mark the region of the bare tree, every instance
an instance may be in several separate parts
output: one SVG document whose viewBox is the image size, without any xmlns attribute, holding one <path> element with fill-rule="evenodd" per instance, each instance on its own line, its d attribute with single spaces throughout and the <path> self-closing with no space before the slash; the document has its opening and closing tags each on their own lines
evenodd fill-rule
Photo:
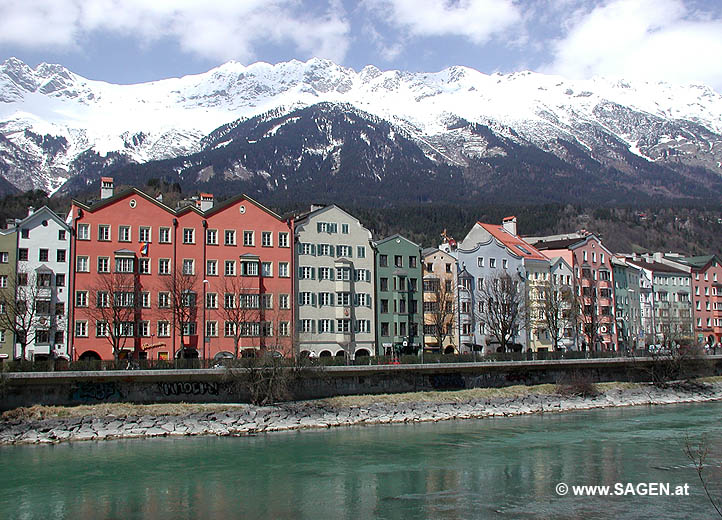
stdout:
<svg viewBox="0 0 722 520">
<path fill-rule="evenodd" d="M 95 322 L 96 330 L 96 335 L 105 337 L 111 346 L 114 358 L 117 362 L 126 344 L 127 340 L 135 335 L 136 316 L 140 305 L 138 289 L 135 276 L 131 273 L 112 272 L 99 275 L 96 283 L 90 290 L 87 314 Z"/>
<path fill-rule="evenodd" d="M 718 516 L 722 517 L 722 500 L 713 496 L 709 488 L 709 483 L 705 474 L 706 460 L 708 453 L 708 447 L 704 438 L 695 446 L 692 444 L 688 436 L 685 443 L 684 451 L 687 456 L 693 463 L 706 495 L 709 501 L 712 505 Z"/>
<path fill-rule="evenodd" d="M 478 322 L 483 324 L 489 335 L 493 337 L 500 345 L 504 353 L 513 345 L 515 337 L 519 334 L 521 329 L 527 326 L 529 312 L 529 308 L 525 286 L 521 280 L 518 280 L 505 271 L 494 277 L 484 280 L 483 285 L 477 292 L 478 307 L 474 311 Z"/>
<path fill-rule="evenodd" d="M 455 294 L 452 281 L 435 278 L 425 278 L 424 283 L 424 325 L 429 326 L 432 330 L 438 347 L 443 350 L 443 344 L 444 340 L 453 335 L 453 324 L 455 309 Z"/>
<path fill-rule="evenodd" d="M 254 334 L 254 327 L 260 329 L 261 303 L 258 288 L 252 288 L 248 277 L 240 277 L 225 277 L 223 288 L 223 304 L 219 312 L 230 329 L 234 342 L 234 351 L 236 359 L 240 357 L 241 349 L 241 338 Z"/>
<path fill-rule="evenodd" d="M 550 278 L 549 282 L 542 288 L 542 304 L 541 309 L 543 313 L 542 322 L 547 329 L 552 340 L 554 352 L 559 350 L 559 344 L 565 336 L 566 331 L 575 328 L 578 319 L 577 315 L 578 303 L 573 292 L 572 287 L 556 283 Z"/>
<path fill-rule="evenodd" d="M 20 345 L 20 354 L 19 359 L 26 360 L 26 351 L 28 344 L 34 343 L 40 330 L 48 330 L 50 326 L 51 312 L 49 308 L 49 300 L 40 297 L 44 288 L 36 272 L 18 272 L 15 278 L 8 277 L 8 285 L 0 295 L 3 310 L 0 314 L 0 329 L 5 330 L 13 334 L 16 343 Z"/>
<path fill-rule="evenodd" d="M 198 278 L 194 271 L 183 267 L 178 267 L 172 271 L 171 275 L 163 278 L 163 287 L 168 295 L 168 301 L 173 321 L 179 332 L 181 343 L 181 349 L 183 349 L 185 344 L 184 338 L 192 333 L 191 324 L 196 323 L 198 310 L 197 301 L 197 292 Z M 174 347 L 173 355 L 176 356 L 177 351 Z"/>
</svg>

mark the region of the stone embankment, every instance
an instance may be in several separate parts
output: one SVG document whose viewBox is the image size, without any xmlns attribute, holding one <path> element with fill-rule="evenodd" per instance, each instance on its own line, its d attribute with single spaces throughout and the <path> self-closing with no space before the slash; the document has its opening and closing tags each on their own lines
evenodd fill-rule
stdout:
<svg viewBox="0 0 722 520">
<path fill-rule="evenodd" d="M 0 421 L 0 444 L 48 444 L 69 441 L 104 440 L 126 438 L 204 435 L 239 436 L 269 432 L 331 427 L 420 422 L 507 416 L 625 406 L 701 402 L 722 399 L 722 381 L 710 383 L 659 388 L 649 385 L 607 385 L 601 393 L 592 397 L 565 396 L 554 393 L 553 386 L 545 391 L 531 387 L 517 387 L 516 391 L 502 395 L 455 392 L 420 394 L 344 397 L 312 401 L 285 403 L 272 406 L 229 405 L 204 408 L 195 404 L 191 413 L 184 413 L 182 407 L 169 414 L 100 413 L 91 412 L 83 416 L 58 417 L 48 414 L 40 419 L 29 418 L 21 413 L 6 412 Z"/>
</svg>

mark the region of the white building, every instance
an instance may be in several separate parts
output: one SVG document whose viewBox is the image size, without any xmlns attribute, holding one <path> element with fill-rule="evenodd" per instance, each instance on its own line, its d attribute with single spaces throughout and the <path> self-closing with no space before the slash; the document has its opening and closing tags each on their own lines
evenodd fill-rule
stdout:
<svg viewBox="0 0 722 520">
<path fill-rule="evenodd" d="M 28 359 L 67 357 L 67 321 L 68 309 L 70 250 L 70 230 L 61 217 L 46 206 L 36 211 L 29 207 L 29 215 L 24 219 L 16 222 L 17 234 L 17 291 L 34 297 L 35 301 L 26 303 L 34 305 L 33 333 L 29 334 L 26 355 Z M 21 347 L 16 340 L 15 357 L 21 356 Z"/>
</svg>

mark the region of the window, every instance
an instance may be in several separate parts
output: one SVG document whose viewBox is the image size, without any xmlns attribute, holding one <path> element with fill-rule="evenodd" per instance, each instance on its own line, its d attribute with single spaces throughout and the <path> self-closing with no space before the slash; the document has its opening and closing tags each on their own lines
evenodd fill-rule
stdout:
<svg viewBox="0 0 722 520">
<path fill-rule="evenodd" d="M 282 309 L 290 309 L 290 295 L 288 294 L 279 294 L 279 308 Z"/>
<path fill-rule="evenodd" d="M 66 250 L 64 249 L 58 249 L 56 252 L 56 261 L 60 263 L 62 263 L 66 262 Z"/>
<path fill-rule="evenodd" d="M 168 227 L 160 227 L 159 230 L 159 242 L 162 243 L 171 243 L 171 237 L 170 228 Z"/>
<path fill-rule="evenodd" d="M 88 333 L 87 328 L 87 320 L 77 320 L 75 323 L 75 336 L 78 337 L 87 337 Z"/>
<path fill-rule="evenodd" d="M 299 269 L 299 279 L 313 279 L 315 278 L 314 273 L 315 269 L 309 266 L 300 266 Z"/>
<path fill-rule="evenodd" d="M 299 305 L 303 306 L 312 305 L 313 298 L 311 292 L 299 292 Z"/>
<path fill-rule="evenodd" d="M 84 290 L 78 290 L 80 291 L 76 291 L 75 306 L 78 307 L 87 307 L 88 302 L 87 298 L 88 294 L 88 292 Z"/>
<path fill-rule="evenodd" d="M 365 269 L 357 269 L 354 271 L 355 275 L 355 281 L 359 282 L 363 281 L 364 282 L 369 282 L 371 281 L 370 276 L 370 271 Z"/>
<path fill-rule="evenodd" d="M 56 287 L 64 287 L 65 285 L 65 274 L 56 274 Z"/>
<path fill-rule="evenodd" d="M 254 246 L 254 232 L 252 231 L 244 231 L 243 236 L 243 245 L 246 246 Z"/>
<path fill-rule="evenodd" d="M 182 273 L 185 275 L 193 275 L 195 271 L 194 270 L 194 259 L 183 259 L 182 268 Z"/>
<path fill-rule="evenodd" d="M 64 338 L 65 334 L 64 331 L 60 330 L 55 332 L 54 343 L 57 344 L 63 344 L 64 342 Z"/>
<path fill-rule="evenodd" d="M 218 272 L 217 271 L 217 265 L 218 261 L 216 260 L 207 260 L 206 269 L 206 274 L 209 276 L 217 276 Z"/>
<path fill-rule="evenodd" d="M 507 269 L 508 267 L 508 259 L 502 259 L 502 267 L 503 269 Z M 536 273 L 537 275 L 539 274 L 537 273 Z"/>
<path fill-rule="evenodd" d="M 416 268 L 417 266 L 417 257 L 415 256 L 409 256 L 409 267 L 412 268 Z"/>
<path fill-rule="evenodd" d="M 388 256 L 384 254 L 380 254 L 382 255 L 379 255 L 379 266 L 382 267 L 387 267 L 388 265 Z"/>
<path fill-rule="evenodd" d="M 262 247 L 272 247 L 273 245 L 272 236 L 272 232 L 265 231 L 263 232 L 262 233 Z"/>
<path fill-rule="evenodd" d="M 89 261 L 88 256 L 77 256 L 76 259 L 76 271 L 79 272 L 89 272 Z"/>
<path fill-rule="evenodd" d="M 334 329 L 333 324 L 333 320 L 331 319 L 320 319 L 322 320 L 318 320 L 318 332 L 321 333 L 333 333 Z"/>
<path fill-rule="evenodd" d="M 109 335 L 109 329 L 108 322 L 103 320 L 96 321 L 95 333 L 96 337 L 104 337 Z"/>
<path fill-rule="evenodd" d="M 333 280 L 333 268 L 329 267 L 319 267 L 318 270 L 318 274 L 319 280 Z"/>
<path fill-rule="evenodd" d="M 289 248 L 289 233 L 285 232 L 280 232 L 278 233 L 278 237 L 279 247 Z"/>
<path fill-rule="evenodd" d="M 96 306 L 99 308 L 105 308 L 109 307 L 109 301 L 108 292 L 106 291 L 98 291 L 96 294 Z"/>
<path fill-rule="evenodd" d="M 167 321 L 158 321 L 157 324 L 157 333 L 158 337 L 169 337 L 170 335 L 170 323 Z"/>
<path fill-rule="evenodd" d="M 139 242 L 148 243 L 150 243 L 152 238 L 151 231 L 151 227 L 147 226 L 140 226 L 139 229 Z"/>
<path fill-rule="evenodd" d="M 181 307 L 196 307 L 196 295 L 193 291 L 185 290 L 181 295 Z"/>
<path fill-rule="evenodd" d="M 88 224 L 78 224 L 77 229 L 77 239 L 80 240 L 90 240 L 90 225 Z"/>
<path fill-rule="evenodd" d="M 150 292 L 145 291 L 141 293 L 141 306 L 144 308 L 150 308 L 151 306 L 151 299 Z"/>
<path fill-rule="evenodd" d="M 150 259 L 148 258 L 140 258 L 138 261 L 139 269 L 139 273 L 142 274 L 151 274 Z"/>
<path fill-rule="evenodd" d="M 313 244 L 307 243 L 300 243 L 299 246 L 299 255 L 315 255 L 315 248 Z"/>
<path fill-rule="evenodd" d="M 110 272 L 109 262 L 109 258 L 107 257 L 98 257 L 97 260 L 97 272 L 100 273 L 106 273 Z"/>
<path fill-rule="evenodd" d="M 35 310 L 38 315 L 46 316 L 51 314 L 51 308 L 49 300 L 35 300 Z"/>
<path fill-rule="evenodd" d="M 387 322 L 382 322 L 381 325 L 381 336 L 389 337 L 389 323 Z"/>
<path fill-rule="evenodd" d="M 207 293 L 206 296 L 206 308 L 211 309 L 216 309 L 218 304 L 218 300 L 217 295 L 216 293 Z"/>
<path fill-rule="evenodd" d="M 492 268 L 496 268 L 496 259 L 494 258 L 489 258 L 489 267 Z"/>
<path fill-rule="evenodd" d="M 169 308 L 170 306 L 170 293 L 168 292 L 159 292 L 158 295 L 158 307 L 161 308 Z"/>
<path fill-rule="evenodd" d="M 366 258 L 366 247 L 361 245 L 359 246 L 357 246 L 357 258 Z"/>
<path fill-rule="evenodd" d="M 403 259 L 401 255 L 395 255 L 394 258 L 394 263 L 395 267 L 399 267 L 399 268 L 403 267 Z"/>
<path fill-rule="evenodd" d="M 278 269 L 279 273 L 279 277 L 289 277 L 289 263 L 287 262 L 279 262 Z"/>
<path fill-rule="evenodd" d="M 583 261 L 586 262 L 588 261 L 588 254 L 586 250 L 584 251 L 583 252 Z"/>
<path fill-rule="evenodd" d="M 150 323 L 147 321 L 140 321 L 138 324 L 138 335 L 141 337 L 149 337 L 150 335 Z"/>
<path fill-rule="evenodd" d="M 118 241 L 121 242 L 130 242 L 131 240 L 131 230 L 130 226 L 126 226 L 122 225 L 123 226 L 119 226 L 119 234 Z"/>
<path fill-rule="evenodd" d="M 261 275 L 264 277 L 272 277 L 273 275 L 273 263 L 271 262 L 262 262 L 261 268 L 262 267 Z"/>
<path fill-rule="evenodd" d="M 369 294 L 364 293 L 360 293 L 355 295 L 357 297 L 355 302 L 354 302 L 356 306 L 372 307 L 371 306 L 371 295 Z"/>
<path fill-rule="evenodd" d="M 114 304 L 117 307 L 130 308 L 134 306 L 134 293 L 126 291 L 118 291 L 113 294 Z"/>
<path fill-rule="evenodd" d="M 224 321 L 224 335 L 227 337 L 231 337 L 235 335 L 236 328 L 236 324 L 234 322 L 230 321 L 226 321 L 225 323 Z"/>
<path fill-rule="evenodd" d="M 0 275 L 0 288 L 7 288 L 8 286 L 8 276 L 6 275 Z"/>
<path fill-rule="evenodd" d="M 273 309 L 273 301 L 272 294 L 263 294 L 261 297 L 261 304 L 262 308 L 267 310 L 272 309 Z"/>
<path fill-rule="evenodd" d="M 334 304 L 334 297 L 333 293 L 325 292 L 321 292 L 318 294 L 319 302 L 319 306 L 333 306 Z"/>
<path fill-rule="evenodd" d="M 349 319 L 337 319 L 336 322 L 336 326 L 337 332 L 342 333 L 349 333 L 351 330 L 351 320 Z"/>
<path fill-rule="evenodd" d="M 329 256 L 334 257 L 334 246 L 333 246 L 329 244 L 318 244 L 317 250 L 318 252 L 318 256 Z"/>
<path fill-rule="evenodd" d="M 170 259 L 166 258 L 160 258 L 159 260 L 159 264 L 158 273 L 162 275 L 169 275 L 170 273 Z"/>
<path fill-rule="evenodd" d="M 194 244 L 195 242 L 195 230 L 192 228 L 183 228 L 183 244 Z"/>
<path fill-rule="evenodd" d="M 100 224 L 99 226 L 98 224 L 98 240 L 101 241 L 110 241 L 110 234 L 111 230 L 109 225 Z"/>
<path fill-rule="evenodd" d="M 335 223 L 321 222 L 317 222 L 317 233 L 337 233 L 337 224 Z"/>
<path fill-rule="evenodd" d="M 225 293 L 224 296 L 224 309 L 234 309 L 235 307 L 236 302 L 235 295 L 232 293 Z"/>
<path fill-rule="evenodd" d="M 342 224 L 341 226 L 342 230 L 342 234 L 348 234 L 349 232 L 349 224 Z"/>
<path fill-rule="evenodd" d="M 350 281 L 351 279 L 351 268 L 349 267 L 336 267 L 336 280 L 345 281 Z"/>
<path fill-rule="evenodd" d="M 240 273 L 244 276 L 258 276 L 258 263 L 254 261 L 242 261 L 241 266 L 242 272 Z"/>
<path fill-rule="evenodd" d="M 350 307 L 351 303 L 351 299 L 350 294 L 349 292 L 337 292 L 336 295 L 336 302 L 338 306 Z"/>
<path fill-rule="evenodd" d="M 205 336 L 208 337 L 217 337 L 218 334 L 217 323 L 216 321 L 207 321 L 206 324 Z"/>
<path fill-rule="evenodd" d="M 352 258 L 352 247 L 347 245 L 337 245 L 336 248 L 337 256 L 340 257 Z"/>
<path fill-rule="evenodd" d="M 28 259 L 28 249 L 26 248 L 19 248 L 18 251 L 18 260 L 21 261 L 27 261 Z M 3 262 L 4 263 L 8 263 L 9 259 Z"/>
<path fill-rule="evenodd" d="M 313 320 L 307 319 L 302 319 L 304 320 L 299 320 L 299 331 L 303 333 L 309 333 L 313 332 Z"/>
<path fill-rule="evenodd" d="M 115 257 L 115 272 L 120 273 L 130 273 L 134 272 L 133 267 L 134 259 L 127 257 Z"/>
<path fill-rule="evenodd" d="M 380 278 L 380 291 L 388 291 L 388 278 L 384 277 Z"/>
<path fill-rule="evenodd" d="M 30 231 L 27 229 L 21 229 L 21 238 L 25 239 L 29 239 Z"/>
<path fill-rule="evenodd" d="M 290 323 L 287 321 L 281 321 L 279 324 L 279 335 L 282 336 L 289 336 L 290 334 Z"/>
<path fill-rule="evenodd" d="M 236 231 L 234 230 L 225 230 L 224 233 L 224 245 L 229 246 L 235 246 L 236 244 Z"/>
<path fill-rule="evenodd" d="M 218 231 L 215 229 L 207 229 L 206 232 L 206 244 L 211 245 L 218 245 Z"/>
<path fill-rule="evenodd" d="M 39 249 L 39 261 L 43 262 L 47 262 L 49 257 L 49 250 L 44 248 L 40 248 L 42 249 Z"/>
<path fill-rule="evenodd" d="M 236 264 L 235 260 L 226 260 L 224 266 L 224 275 L 227 276 L 235 276 L 236 274 Z"/>
</svg>

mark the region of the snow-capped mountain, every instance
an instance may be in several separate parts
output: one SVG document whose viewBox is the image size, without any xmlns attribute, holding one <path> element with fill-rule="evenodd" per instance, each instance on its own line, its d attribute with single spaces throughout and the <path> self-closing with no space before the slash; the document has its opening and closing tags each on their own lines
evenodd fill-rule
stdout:
<svg viewBox="0 0 722 520">
<path fill-rule="evenodd" d="M 722 194 L 722 96 L 707 87 L 598 79 L 577 81 L 529 72 L 487 75 L 466 67 L 452 67 L 437 73 L 384 72 L 370 65 L 358 72 L 321 59 L 274 64 L 258 63 L 246 66 L 232 61 L 203 74 L 134 85 L 115 85 L 83 78 L 58 65 L 42 64 L 33 69 L 15 58 L 0 64 L 0 174 L 17 187 L 57 190 L 70 178 L 80 174 L 86 180 L 117 165 L 184 158 L 167 173 L 183 174 L 184 164 L 203 163 L 202 154 L 228 146 L 236 136 L 232 131 L 248 121 L 274 121 L 277 126 L 251 140 L 246 135 L 242 156 L 236 157 L 233 167 L 248 179 L 256 175 L 266 178 L 267 190 L 283 189 L 291 170 L 277 177 L 268 164 L 252 167 L 248 157 L 265 140 L 278 143 L 278 128 L 299 123 L 291 114 L 320 103 L 343 108 L 364 118 L 387 123 L 386 138 L 392 144 L 397 133 L 416 145 L 431 164 L 453 176 L 453 170 L 477 187 L 491 187 L 501 174 L 524 181 L 519 172 L 531 172 L 536 181 L 544 174 L 584 184 L 587 171 L 590 182 L 623 185 L 652 195 L 676 196 L 680 186 L 694 185 L 692 192 L 680 194 L 693 197 L 698 193 Z M 328 131 L 327 143 L 316 143 L 318 153 L 332 158 L 346 143 L 339 136 L 370 145 L 372 139 L 361 130 L 356 133 Z M 277 155 L 284 155 L 287 164 L 299 161 L 297 145 L 291 154 L 275 145 Z M 536 166 L 513 169 L 515 163 L 534 164 L 531 150 L 540 157 Z M 286 132 L 286 142 L 291 134 L 303 144 L 304 132 Z M 377 171 L 367 176 L 370 182 L 384 182 Z"/>
</svg>

